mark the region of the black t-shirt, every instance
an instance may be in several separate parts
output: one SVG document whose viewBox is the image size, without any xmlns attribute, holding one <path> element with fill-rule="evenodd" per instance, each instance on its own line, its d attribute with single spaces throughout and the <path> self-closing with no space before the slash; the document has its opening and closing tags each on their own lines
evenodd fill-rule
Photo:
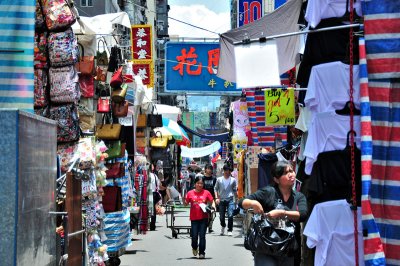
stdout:
<svg viewBox="0 0 400 266">
<path fill-rule="evenodd" d="M 266 213 L 276 208 L 278 198 L 279 199 L 282 200 L 282 203 L 287 211 L 299 211 L 300 215 L 299 222 L 305 221 L 308 215 L 308 211 L 307 202 L 305 196 L 301 192 L 293 191 L 287 202 L 285 202 L 281 193 L 280 190 L 270 186 L 265 187 L 258 190 L 254 193 L 240 200 L 239 201 L 239 207 L 243 208 L 242 205 L 244 199 L 257 200 L 262 206 L 265 213 Z"/>
<path fill-rule="evenodd" d="M 312 203 L 315 204 L 333 200 L 346 199 L 348 200 L 352 198 L 351 164 L 351 158 L 350 147 L 343 150 L 337 150 L 320 153 L 317 158 L 317 161 L 314 163 L 308 187 Z M 355 148 L 355 173 L 357 206 L 361 206 L 361 151 L 357 148 Z"/>
<path fill-rule="evenodd" d="M 216 183 L 216 178 L 215 178 L 211 176 L 209 177 L 204 175 L 203 179 L 204 185 L 204 189 L 208 190 L 210 192 L 214 199 L 215 199 L 215 196 L 214 187 Z"/>
</svg>

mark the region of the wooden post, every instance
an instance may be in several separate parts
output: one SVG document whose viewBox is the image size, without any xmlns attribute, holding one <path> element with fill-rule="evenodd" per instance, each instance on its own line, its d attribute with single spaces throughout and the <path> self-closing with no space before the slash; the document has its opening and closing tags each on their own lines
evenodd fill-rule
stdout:
<svg viewBox="0 0 400 266">
<path fill-rule="evenodd" d="M 68 213 L 68 230 L 67 228 L 69 234 L 82 230 L 82 199 L 81 180 L 76 179 L 71 172 L 67 172 L 66 189 L 66 210 Z M 71 265 L 76 266 L 82 265 L 82 251 L 83 241 L 82 234 L 78 234 L 68 239 L 68 256 L 67 265 Z"/>
</svg>

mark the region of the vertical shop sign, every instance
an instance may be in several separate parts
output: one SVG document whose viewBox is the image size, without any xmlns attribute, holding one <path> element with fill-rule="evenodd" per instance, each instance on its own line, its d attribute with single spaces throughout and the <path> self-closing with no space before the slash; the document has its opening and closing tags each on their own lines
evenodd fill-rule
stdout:
<svg viewBox="0 0 400 266">
<path fill-rule="evenodd" d="M 152 29 L 151 25 L 133 25 L 131 28 L 132 59 L 133 61 L 138 60 L 151 60 L 153 59 L 152 54 Z"/>
<path fill-rule="evenodd" d="M 142 78 L 143 84 L 150 88 L 154 87 L 154 64 L 152 52 L 152 25 L 133 25 L 131 28 L 131 36 L 132 56 L 133 66 L 132 68 L 134 75 L 138 75 Z"/>
<path fill-rule="evenodd" d="M 294 88 L 289 88 L 287 89 L 269 89 L 265 90 L 265 100 L 266 124 L 274 126 L 275 125 L 295 125 L 295 107 Z"/>
<path fill-rule="evenodd" d="M 263 15 L 263 1 L 261 0 L 238 0 L 237 3 L 238 4 L 237 9 L 238 10 L 237 25 L 239 27 L 250 23 L 261 18 Z"/>
</svg>

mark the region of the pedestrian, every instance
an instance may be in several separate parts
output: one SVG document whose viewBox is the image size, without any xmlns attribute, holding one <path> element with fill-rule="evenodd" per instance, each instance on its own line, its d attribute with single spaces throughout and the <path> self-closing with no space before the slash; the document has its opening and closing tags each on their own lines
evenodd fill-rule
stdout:
<svg viewBox="0 0 400 266">
<path fill-rule="evenodd" d="M 254 193 L 240 200 L 238 205 L 242 208 L 247 209 L 252 208 L 254 213 L 263 214 L 265 213 L 268 219 L 272 220 L 287 219 L 295 223 L 295 233 L 298 244 L 300 244 L 300 222 L 306 221 L 308 209 L 306 198 L 302 193 L 292 189 L 296 179 L 296 175 L 291 164 L 289 162 L 279 161 L 273 164 L 271 168 L 271 174 L 275 183 L 275 186 L 267 186 L 260 189 Z M 257 266 L 261 265 L 276 266 L 285 266 L 300 265 L 300 247 L 294 256 L 290 256 L 278 257 L 257 252 L 254 253 L 254 265 Z M 277 208 L 277 205 L 284 205 L 280 208 Z"/>
<path fill-rule="evenodd" d="M 193 255 L 196 256 L 199 254 L 199 259 L 205 259 L 206 239 L 206 232 L 208 220 L 207 205 L 209 206 L 212 204 L 213 198 L 209 191 L 205 190 L 204 187 L 203 177 L 199 176 L 195 178 L 195 188 L 189 191 L 185 199 L 185 205 L 190 204 L 191 235 L 191 243 Z"/>
<path fill-rule="evenodd" d="M 152 191 L 152 195 L 150 195 L 150 197 L 152 196 L 153 197 L 152 204 L 152 208 L 148 208 L 151 210 L 150 227 L 150 231 L 155 231 L 156 227 L 156 218 L 157 214 L 156 212 L 156 208 L 162 197 L 161 196 L 158 189 L 160 185 L 160 182 L 157 175 L 153 172 L 150 172 L 149 178 L 149 182 L 150 190 Z"/>
<path fill-rule="evenodd" d="M 214 199 L 216 198 L 215 196 L 214 187 L 216 183 L 216 179 L 213 174 L 213 168 L 211 164 L 206 164 L 204 170 L 203 183 L 204 181 L 204 189 L 208 190 L 210 192 Z M 214 211 L 213 215 L 210 215 L 210 217 L 208 225 L 208 229 L 209 233 L 212 233 L 213 231 L 212 227 L 215 214 L 215 212 Z M 215 211 L 216 205 L 215 202 L 214 201 L 212 206 Z"/>
<path fill-rule="evenodd" d="M 194 185 L 195 175 L 193 168 L 189 166 L 188 169 L 189 175 L 189 179 L 190 181 L 189 186 L 187 191 L 194 189 Z"/>
<path fill-rule="evenodd" d="M 225 164 L 223 167 L 223 176 L 217 178 L 215 188 L 216 204 L 218 204 L 220 220 L 221 228 L 221 235 L 225 234 L 226 225 L 225 218 L 226 210 L 228 215 L 228 236 L 232 236 L 233 226 L 233 213 L 235 209 L 235 201 L 237 198 L 237 182 L 235 178 L 231 176 L 231 169 L 229 165 Z"/>
</svg>

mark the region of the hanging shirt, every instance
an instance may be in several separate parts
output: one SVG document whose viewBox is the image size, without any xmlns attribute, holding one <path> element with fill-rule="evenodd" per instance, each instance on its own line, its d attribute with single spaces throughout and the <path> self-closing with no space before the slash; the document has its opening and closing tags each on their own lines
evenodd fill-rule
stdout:
<svg viewBox="0 0 400 266">
<path fill-rule="evenodd" d="M 354 238 L 354 229 L 353 214 L 346 200 L 336 200 L 322 203 L 315 205 L 305 227 L 303 234 L 307 236 L 307 245 L 310 249 L 316 247 L 315 258 L 314 262 L 315 266 L 330 265 L 341 265 L 346 266 L 355 264 L 355 260 L 354 249 L 355 245 Z M 358 208 L 357 215 L 358 243 L 359 265 L 364 265 L 364 256 L 361 220 L 361 208 Z"/>
<path fill-rule="evenodd" d="M 193 189 L 193 190 L 189 191 L 187 195 L 186 196 L 186 202 L 190 204 L 190 219 L 191 221 L 196 220 L 208 219 L 208 214 L 202 210 L 199 204 L 202 203 L 206 204 L 213 201 L 213 197 L 211 196 L 210 192 L 204 189 L 202 191 L 198 192 L 197 191 Z"/>
<path fill-rule="evenodd" d="M 312 118 L 315 117 L 315 113 L 323 112 L 341 109 L 345 106 L 346 102 L 350 100 L 349 78 L 350 66 L 339 61 L 317 65 L 312 68 L 308 85 L 307 92 L 304 102 L 307 107 L 312 113 Z M 360 103 L 360 89 L 359 66 L 354 64 L 353 69 L 353 101 L 357 109 L 359 109 Z"/>
<path fill-rule="evenodd" d="M 329 201 L 343 199 L 352 199 L 351 156 L 350 146 L 342 150 L 337 150 L 320 153 L 317 158 L 317 160 L 314 164 L 312 172 L 308 182 L 309 197 L 308 199 L 314 204 Z M 355 148 L 355 170 L 357 205 L 361 207 L 361 151 L 357 148 Z"/>
<path fill-rule="evenodd" d="M 325 151 L 340 150 L 346 148 L 347 138 L 347 134 L 350 129 L 350 116 L 340 115 L 336 114 L 334 110 L 330 112 L 318 113 L 311 124 L 308 133 L 307 141 L 304 152 L 304 156 L 306 157 L 305 173 L 309 175 L 312 171 L 313 165 L 317 158 L 318 154 Z M 357 147 L 360 147 L 360 116 L 354 116 L 354 129 L 356 133 L 355 142 L 356 140 Z"/>
<path fill-rule="evenodd" d="M 320 23 L 321 19 L 336 17 L 341 17 L 345 14 L 346 10 L 346 6 L 347 0 L 309 0 L 307 6 L 305 18 L 311 27 L 316 27 Z M 353 6 L 356 12 L 360 16 L 362 16 L 361 1 L 356 1 Z M 348 5 L 348 11 L 350 11 L 350 7 Z"/>
</svg>

